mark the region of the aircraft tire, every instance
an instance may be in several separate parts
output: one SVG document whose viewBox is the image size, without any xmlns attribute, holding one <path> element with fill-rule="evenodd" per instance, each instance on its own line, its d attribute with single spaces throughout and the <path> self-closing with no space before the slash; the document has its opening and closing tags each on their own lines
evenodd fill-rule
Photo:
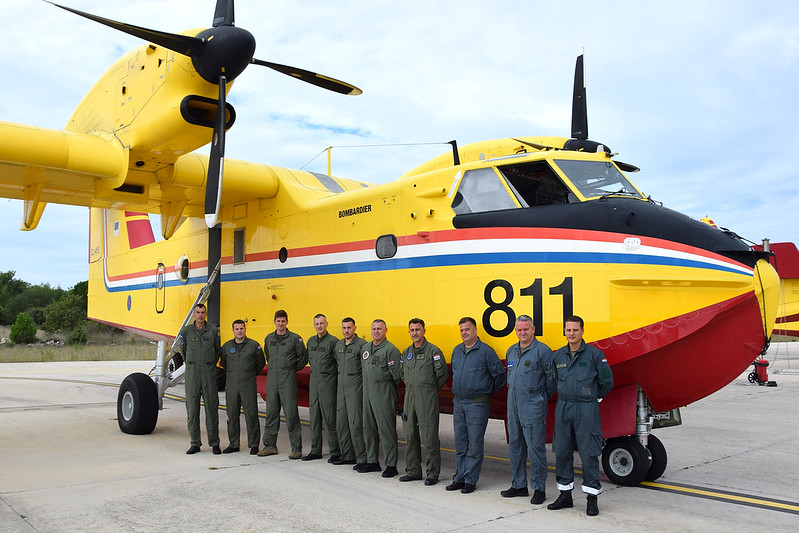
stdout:
<svg viewBox="0 0 799 533">
<path fill-rule="evenodd" d="M 181 353 L 175 353 L 170 359 L 167 364 L 167 370 L 170 374 L 174 372 L 183 365 L 183 359 Z"/>
<path fill-rule="evenodd" d="M 649 451 L 633 436 L 608 439 L 602 453 L 602 464 L 603 470 L 612 483 L 624 486 L 635 486 L 645 479 L 651 464 L 651 456 Z"/>
<path fill-rule="evenodd" d="M 158 415 L 158 395 L 155 383 L 148 375 L 141 373 L 134 373 L 127 376 L 120 385 L 117 404 L 117 416 L 119 428 L 123 433 L 132 434 L 150 434 L 156 426 Z"/>
<path fill-rule="evenodd" d="M 644 479 L 647 481 L 654 481 L 661 477 L 665 471 L 667 464 L 667 455 L 665 447 L 660 440 L 651 433 L 648 437 L 648 445 L 647 447 L 651 456 L 651 465 Z"/>
</svg>

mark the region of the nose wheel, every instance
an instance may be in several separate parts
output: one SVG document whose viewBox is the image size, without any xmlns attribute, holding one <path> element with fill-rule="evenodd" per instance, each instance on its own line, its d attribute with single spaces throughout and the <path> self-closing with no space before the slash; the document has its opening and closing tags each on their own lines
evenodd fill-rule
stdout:
<svg viewBox="0 0 799 533">
<path fill-rule="evenodd" d="M 652 459 L 649 450 L 643 446 L 637 438 L 632 436 L 609 439 L 602 452 L 602 466 L 604 472 L 613 483 L 625 486 L 635 486 L 645 479 L 652 463 Z"/>
</svg>

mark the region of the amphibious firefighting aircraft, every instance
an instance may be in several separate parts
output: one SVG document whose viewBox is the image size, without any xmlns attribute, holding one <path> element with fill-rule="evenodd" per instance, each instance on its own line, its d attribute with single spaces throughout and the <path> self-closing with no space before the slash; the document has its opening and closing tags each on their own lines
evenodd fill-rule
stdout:
<svg viewBox="0 0 799 533">
<path fill-rule="evenodd" d="M 124 433 L 150 433 L 155 426 L 165 391 L 183 378 L 179 359 L 170 345 L 196 303 L 207 300 L 212 323 L 230 324 L 234 318 L 246 318 L 252 338 L 269 333 L 275 309 L 287 309 L 296 332 L 311 334 L 311 316 L 323 311 L 332 323 L 351 315 L 363 326 L 379 316 L 395 331 L 404 331 L 409 317 L 424 317 L 429 337 L 449 355 L 459 339 L 457 322 L 464 315 L 476 316 L 485 341 L 502 354 L 510 343 L 517 314 L 532 314 L 538 337 L 554 348 L 563 345 L 562 320 L 575 313 L 585 317 L 593 343 L 605 352 L 615 374 L 615 389 L 602 401 L 605 473 L 615 482 L 628 485 L 658 478 L 666 468 L 667 452 L 652 427 L 679 423 L 679 408 L 715 392 L 744 371 L 767 344 L 776 313 L 778 278 L 765 253 L 753 249 L 736 236 L 667 209 L 647 197 L 624 175 L 638 168 L 618 161 L 607 146 L 588 139 L 582 55 L 576 63 L 571 137 L 513 137 L 457 146 L 389 183 L 370 186 L 356 180 L 224 158 L 225 133 L 235 122 L 235 111 L 225 99 L 233 81 L 252 63 L 343 94 L 359 94 L 357 87 L 319 74 L 254 58 L 255 38 L 234 24 L 233 0 L 217 0 L 211 28 L 173 34 L 125 24 L 61 6 L 65 10 L 148 41 L 117 61 L 86 95 L 62 131 L 0 122 L 0 195 L 24 200 L 22 229 L 34 230 L 48 202 L 90 207 L 89 318 L 160 341 L 152 373 L 134 373 L 122 382 L 118 398 L 118 423 Z M 493 403 L 492 417 L 505 418 L 504 400 L 500 392 Z M 162 240 L 155 240 L 147 214 L 159 215 Z M 451 392 L 442 391 L 442 412 L 451 412 Z M 210 157 L 193 153 L 211 141 Z M 307 369 L 297 379 L 307 388 Z"/>
</svg>

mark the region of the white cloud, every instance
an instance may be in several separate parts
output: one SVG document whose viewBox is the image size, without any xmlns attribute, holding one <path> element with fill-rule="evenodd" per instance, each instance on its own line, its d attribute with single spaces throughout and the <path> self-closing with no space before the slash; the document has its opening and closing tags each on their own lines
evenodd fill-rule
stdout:
<svg viewBox="0 0 799 533">
<path fill-rule="evenodd" d="M 754 9 L 750 3 L 721 1 L 650 3 L 628 1 L 605 4 L 578 0 L 566 3 L 454 0 L 304 2 L 239 0 L 236 4 L 236 24 L 251 31 L 257 40 L 256 57 L 317 71 L 356 84 L 365 91 L 359 98 L 330 94 L 265 69 L 251 67 L 236 81 L 230 97 L 238 113 L 226 147 L 228 156 L 299 169 L 326 147 L 364 144 L 445 142 L 455 138 L 462 144 L 493 138 L 523 135 L 568 135 L 573 64 L 578 50 L 585 46 L 590 135 L 620 153 L 619 159 L 641 166 L 642 172 L 631 177 L 640 188 L 664 204 L 694 217 L 708 215 L 747 238 L 799 241 L 795 208 L 799 196 L 793 153 L 798 140 L 796 102 L 799 4 L 789 0 L 774 1 Z M 60 129 L 89 87 L 122 52 L 139 44 L 137 40 L 37 1 L 15 0 L 0 4 L 0 16 L 9 23 L 0 37 L 4 82 L 0 89 L 0 119 Z M 4 256 L 0 270 L 14 269 L 29 282 L 41 261 L 41 250 L 24 252 L 33 235 L 61 251 L 63 273 L 50 281 L 65 287 L 86 278 L 85 256 L 88 228 L 85 210 L 48 206 L 40 228 L 32 233 L 18 233 L 21 206 L 0 200 L 1 245 L 16 252 Z M 170 32 L 209 25 L 215 0 L 125 1 L 69 0 L 70 7 Z M 397 177 L 432 156 L 448 151 L 448 146 L 334 149 L 333 168 L 336 174 L 377 183 Z M 70 240 L 48 228 L 58 212 L 57 230 L 73 219 L 78 226 Z M 325 171 L 325 156 L 310 164 L 308 170 Z"/>
</svg>

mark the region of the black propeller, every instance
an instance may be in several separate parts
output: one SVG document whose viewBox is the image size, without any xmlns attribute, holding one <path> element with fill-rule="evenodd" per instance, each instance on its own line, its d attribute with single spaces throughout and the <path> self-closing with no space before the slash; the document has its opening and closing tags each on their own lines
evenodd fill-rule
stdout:
<svg viewBox="0 0 799 533">
<path fill-rule="evenodd" d="M 611 150 L 605 145 L 588 139 L 587 108 L 585 83 L 584 68 L 584 57 L 582 53 L 577 58 L 576 62 L 573 91 L 571 138 L 564 145 L 564 150 L 569 150 L 593 152 L 604 151 L 611 154 Z"/>
<path fill-rule="evenodd" d="M 603 151 L 613 156 L 611 150 L 605 145 L 588 139 L 587 108 L 584 69 L 584 57 L 581 52 L 576 61 L 573 90 L 572 113 L 571 138 L 564 143 L 563 150 L 594 152 Z M 514 138 L 515 141 L 538 150 L 559 150 L 559 148 Z M 614 161 L 620 169 L 626 172 L 638 172 L 639 168 L 631 164 L 618 161 Z"/>
<path fill-rule="evenodd" d="M 219 101 L 214 126 L 205 195 L 205 219 L 209 228 L 217 225 L 224 163 L 226 103 L 226 84 L 231 82 L 251 63 L 267 67 L 319 87 L 345 95 L 359 95 L 363 91 L 352 85 L 314 72 L 260 60 L 254 58 L 255 40 L 251 33 L 234 25 L 234 0 L 217 0 L 212 26 L 193 36 L 168 33 L 119 22 L 67 7 L 45 0 L 62 9 L 137 37 L 189 57 L 197 73 L 206 81 L 219 86 Z"/>
</svg>

